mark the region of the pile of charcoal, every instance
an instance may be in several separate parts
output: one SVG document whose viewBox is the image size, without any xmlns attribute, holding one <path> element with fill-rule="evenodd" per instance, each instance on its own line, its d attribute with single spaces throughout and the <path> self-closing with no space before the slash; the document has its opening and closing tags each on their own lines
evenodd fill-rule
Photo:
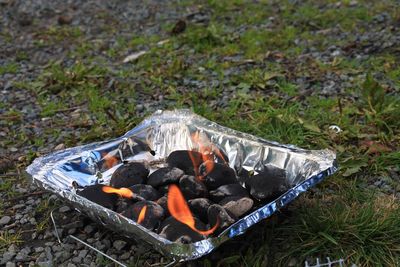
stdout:
<svg viewBox="0 0 400 267">
<path fill-rule="evenodd" d="M 143 162 L 127 162 L 123 164 L 113 173 L 109 185 L 99 184 L 88 186 L 77 192 L 79 195 L 135 221 L 144 227 L 171 241 L 183 243 L 192 243 L 220 233 L 230 225 L 262 204 L 271 200 L 287 189 L 286 175 L 285 171 L 272 165 L 268 165 L 261 171 L 255 174 L 244 169 L 236 170 L 230 168 L 227 157 L 222 153 L 203 153 L 195 151 L 177 150 L 170 153 L 164 166 L 150 172 L 150 168 Z"/>
</svg>

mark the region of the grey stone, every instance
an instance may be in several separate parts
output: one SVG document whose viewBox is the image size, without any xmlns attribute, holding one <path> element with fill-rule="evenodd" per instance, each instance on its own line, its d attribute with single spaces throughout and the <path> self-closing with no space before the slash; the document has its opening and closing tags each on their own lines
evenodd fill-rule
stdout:
<svg viewBox="0 0 400 267">
<path fill-rule="evenodd" d="M 52 249 L 54 252 L 58 252 L 62 250 L 62 247 L 60 245 L 56 245 L 52 247 Z"/>
<path fill-rule="evenodd" d="M 6 225 L 11 221 L 11 217 L 9 216 L 3 216 L 0 220 L 0 224 L 1 226 Z"/>
<path fill-rule="evenodd" d="M 37 253 L 43 252 L 44 250 L 44 248 L 42 247 L 38 247 L 34 248 L 34 251 Z"/>
<path fill-rule="evenodd" d="M 44 261 L 42 262 L 38 262 L 37 265 L 41 267 L 53 267 L 53 265 L 51 261 Z"/>
<path fill-rule="evenodd" d="M 113 247 L 118 251 L 119 251 L 123 249 L 127 243 L 125 241 L 121 240 L 116 240 L 115 242 L 114 240 Z"/>
<path fill-rule="evenodd" d="M 9 246 L 8 249 L 9 252 L 16 253 L 18 249 L 16 245 L 14 244 L 13 244 Z"/>
<path fill-rule="evenodd" d="M 86 257 L 87 253 L 88 255 L 88 250 L 82 250 L 80 251 L 78 256 L 82 258 Z"/>
<path fill-rule="evenodd" d="M 92 258 L 91 255 L 87 255 L 84 259 L 83 257 L 83 262 L 87 265 L 91 263 L 92 262 Z"/>
<path fill-rule="evenodd" d="M 295 258 L 291 258 L 288 264 L 288 266 L 293 267 L 293 266 L 297 266 L 298 264 L 297 260 Z"/>
<path fill-rule="evenodd" d="M 53 258 L 52 251 L 51 253 L 51 248 L 49 247 L 45 247 L 45 252 L 47 259 L 51 261 Z"/>
<path fill-rule="evenodd" d="M 14 252 L 10 252 L 6 251 L 8 252 L 3 253 L 2 258 L 0 261 L 0 265 L 3 264 L 4 264 L 9 261 L 12 260 L 15 255 L 15 253 Z"/>
<path fill-rule="evenodd" d="M 86 227 L 85 225 L 84 231 L 85 233 L 90 234 L 95 230 L 93 226 L 89 225 L 87 225 Z"/>
<path fill-rule="evenodd" d="M 122 260 L 126 260 L 130 258 L 130 252 L 126 252 L 122 254 L 119 258 Z"/>
<path fill-rule="evenodd" d="M 72 229 L 68 229 L 67 233 L 68 231 L 68 234 L 73 235 L 71 234 L 75 234 L 77 229 L 75 228 L 70 228 Z"/>
<path fill-rule="evenodd" d="M 144 110 L 144 105 L 140 104 L 136 105 L 136 108 L 137 112 L 143 112 Z"/>
<path fill-rule="evenodd" d="M 81 263 L 82 259 L 82 258 L 78 256 L 79 257 L 76 257 L 72 258 L 72 262 L 77 263 L 77 264 Z"/>
<path fill-rule="evenodd" d="M 30 249 L 28 248 L 23 248 L 23 249 L 19 251 L 15 258 L 18 261 L 26 260 L 30 252 Z"/>
<path fill-rule="evenodd" d="M 16 264 L 12 262 L 7 262 L 6 265 L 6 267 L 16 267 Z"/>
<path fill-rule="evenodd" d="M 62 252 L 57 252 L 55 255 L 55 257 L 58 263 L 60 261 L 62 262 L 67 260 L 70 259 L 71 255 L 72 254 L 67 251 L 60 251 Z"/>
<path fill-rule="evenodd" d="M 64 213 L 70 211 L 70 207 L 68 206 L 64 206 L 60 208 L 59 207 L 59 212 Z"/>
</svg>

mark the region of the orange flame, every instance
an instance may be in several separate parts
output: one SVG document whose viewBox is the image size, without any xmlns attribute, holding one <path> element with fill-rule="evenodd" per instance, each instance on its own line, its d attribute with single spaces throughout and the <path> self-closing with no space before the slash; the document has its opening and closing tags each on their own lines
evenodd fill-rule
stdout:
<svg viewBox="0 0 400 267">
<path fill-rule="evenodd" d="M 126 188 L 119 188 L 119 189 L 108 186 L 103 186 L 102 189 L 103 192 L 108 193 L 115 193 L 122 197 L 127 198 L 133 198 L 134 194 L 130 189 Z"/>
<path fill-rule="evenodd" d="M 188 151 L 190 159 L 191 159 L 193 166 L 196 177 L 197 177 L 201 176 L 199 174 L 199 169 L 200 165 L 202 162 L 201 158 L 198 158 L 194 151 Z"/>
<path fill-rule="evenodd" d="M 138 217 L 137 223 L 140 224 L 142 223 L 145 217 L 147 209 L 147 207 L 148 206 L 144 205 L 141 210 Z"/>
<path fill-rule="evenodd" d="M 104 153 L 102 154 L 105 166 L 109 169 L 118 164 L 118 159 L 114 156 L 110 155 L 110 153 Z"/>
<path fill-rule="evenodd" d="M 215 162 L 214 161 L 214 156 L 216 156 L 224 161 L 225 164 L 227 164 L 224 157 L 219 149 L 214 145 L 210 141 L 206 134 L 201 134 L 198 130 L 191 135 L 192 142 L 198 147 L 198 152 L 200 152 L 202 156 L 201 159 L 198 159 L 193 152 L 189 151 L 189 155 L 192 161 L 196 176 L 203 180 L 203 176 L 200 175 L 198 170 L 201 163 L 205 162 L 206 173 L 210 173 L 213 170 Z"/>
<path fill-rule="evenodd" d="M 219 224 L 218 219 L 215 226 L 208 230 L 204 231 L 196 229 L 195 225 L 195 221 L 190 210 L 186 201 L 177 185 L 171 184 L 168 191 L 168 199 L 167 203 L 169 212 L 176 220 L 189 226 L 193 230 L 203 235 L 209 235 L 213 233 L 217 228 Z"/>
</svg>

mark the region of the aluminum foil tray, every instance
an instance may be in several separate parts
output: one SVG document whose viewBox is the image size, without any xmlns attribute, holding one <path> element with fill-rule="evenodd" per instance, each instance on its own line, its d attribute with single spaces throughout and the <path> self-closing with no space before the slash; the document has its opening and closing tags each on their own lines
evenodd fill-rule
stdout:
<svg viewBox="0 0 400 267">
<path fill-rule="evenodd" d="M 305 150 L 292 145 L 285 145 L 270 141 L 224 127 L 210 121 L 187 110 L 177 110 L 173 111 L 158 111 L 121 137 L 111 140 L 66 149 L 36 159 L 27 169 L 32 178 L 34 183 L 47 190 L 56 194 L 73 205 L 76 209 L 109 228 L 136 240 L 143 240 L 149 243 L 157 250 L 165 255 L 178 261 L 184 261 L 198 258 L 209 253 L 225 242 L 234 237 L 242 234 L 253 225 L 269 217 L 275 212 L 289 203 L 305 191 L 333 173 L 337 170 L 335 153 L 329 150 Z M 174 150 L 192 149 L 193 145 L 190 136 L 195 130 L 207 134 L 211 142 L 219 147 L 228 156 L 230 166 L 238 171 L 243 168 L 257 172 L 262 171 L 265 166 L 270 165 L 284 169 L 286 173 L 287 182 L 291 187 L 280 196 L 242 218 L 218 235 L 192 244 L 183 244 L 172 242 L 163 238 L 133 221 L 76 194 L 76 185 L 85 186 L 97 183 L 107 183 L 111 177 L 112 173 L 125 161 L 144 161 L 156 167 L 163 164 L 163 160 Z M 112 154 L 114 161 L 110 163 L 109 158 Z M 155 152 L 154 156 L 149 152 L 149 148 Z"/>
</svg>

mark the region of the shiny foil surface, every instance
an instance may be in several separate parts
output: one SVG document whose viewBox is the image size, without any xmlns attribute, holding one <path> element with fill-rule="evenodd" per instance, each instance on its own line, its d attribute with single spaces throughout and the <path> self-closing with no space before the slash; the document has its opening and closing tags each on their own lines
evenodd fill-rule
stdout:
<svg viewBox="0 0 400 267">
<path fill-rule="evenodd" d="M 188 110 L 176 110 L 174 111 L 158 111 L 121 137 L 111 140 L 65 149 L 36 159 L 27 169 L 34 183 L 47 190 L 56 194 L 73 205 L 76 209 L 109 228 L 131 238 L 148 242 L 157 250 L 165 255 L 178 261 L 188 260 L 198 258 L 209 253 L 221 244 L 234 237 L 242 234 L 254 224 L 269 217 L 276 211 L 289 203 L 302 193 L 336 171 L 336 154 L 329 150 L 305 150 L 292 145 L 285 145 L 270 141 L 224 127 L 195 114 Z M 187 244 L 174 243 L 143 227 L 132 220 L 76 194 L 76 189 L 97 183 L 108 184 L 112 174 L 124 161 L 133 161 L 144 162 L 153 171 L 159 167 L 166 166 L 165 159 L 173 150 L 189 150 L 196 149 L 196 144 L 192 143 L 191 134 L 198 132 L 207 136 L 209 140 L 229 157 L 229 165 L 238 172 L 243 168 L 248 171 L 261 172 L 265 166 L 271 165 L 285 170 L 287 182 L 290 186 L 285 192 L 274 200 L 255 210 L 237 221 L 216 237 L 211 237 L 195 243 Z M 111 167 L 107 160 L 111 155 L 115 159 Z"/>
</svg>

